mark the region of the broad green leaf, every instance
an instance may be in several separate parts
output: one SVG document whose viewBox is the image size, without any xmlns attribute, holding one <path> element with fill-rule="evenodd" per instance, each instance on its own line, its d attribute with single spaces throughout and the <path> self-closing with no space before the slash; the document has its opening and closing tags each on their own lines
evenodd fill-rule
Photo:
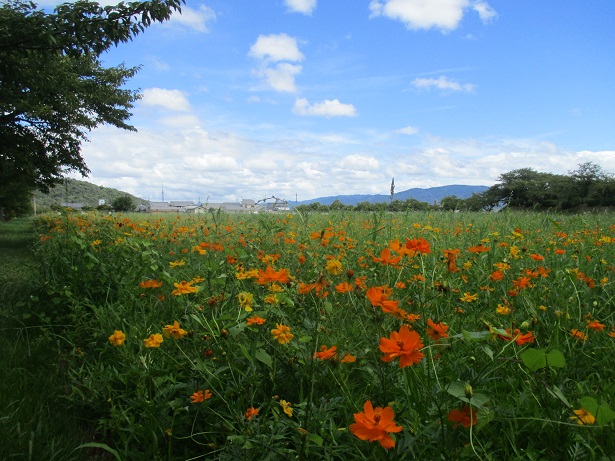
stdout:
<svg viewBox="0 0 615 461">
<path fill-rule="evenodd" d="M 272 368 L 272 359 L 270 355 L 265 351 L 262 349 L 257 349 L 255 354 L 255 358 L 270 368 Z"/>
<path fill-rule="evenodd" d="M 605 425 L 615 419 L 615 412 L 611 409 L 609 405 L 605 403 L 599 404 L 594 398 L 586 396 L 587 397 L 582 397 L 579 401 L 581 407 L 591 413 L 596 419 L 596 423 L 599 425 Z"/>
<path fill-rule="evenodd" d="M 488 331 L 471 332 L 466 330 L 462 330 L 462 334 L 463 338 L 467 341 L 483 341 L 491 337 L 491 333 Z"/>
<path fill-rule="evenodd" d="M 553 367 L 563 368 L 565 365 L 565 358 L 562 352 L 556 349 L 554 349 L 546 354 L 547 365 Z"/>
<path fill-rule="evenodd" d="M 522 360 L 526 367 L 533 371 L 536 371 L 547 366 L 546 349 L 527 349 L 520 354 Z"/>
<path fill-rule="evenodd" d="M 312 339 L 312 337 L 307 335 L 303 336 L 302 336 L 297 340 L 301 343 L 307 343 L 311 341 Z"/>
</svg>

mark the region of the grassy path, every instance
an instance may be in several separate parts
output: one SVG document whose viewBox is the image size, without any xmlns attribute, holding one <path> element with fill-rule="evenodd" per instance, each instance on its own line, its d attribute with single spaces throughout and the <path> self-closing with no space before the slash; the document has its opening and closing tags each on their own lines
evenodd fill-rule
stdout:
<svg viewBox="0 0 615 461">
<path fill-rule="evenodd" d="M 34 223 L 33 219 L 17 219 L 0 224 L 0 460 L 73 460 L 94 459 L 82 450 L 73 451 L 84 441 L 84 432 L 79 420 L 63 402 L 63 396 L 67 391 L 66 368 L 63 364 L 63 350 L 52 328 L 45 324 L 37 313 L 41 306 L 37 299 L 40 288 L 40 280 L 35 254 L 32 250 L 35 240 Z"/>
</svg>

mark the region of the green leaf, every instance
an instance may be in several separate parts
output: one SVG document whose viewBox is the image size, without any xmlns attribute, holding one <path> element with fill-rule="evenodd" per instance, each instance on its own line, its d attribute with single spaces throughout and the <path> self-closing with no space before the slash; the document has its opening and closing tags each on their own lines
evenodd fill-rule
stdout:
<svg viewBox="0 0 615 461">
<path fill-rule="evenodd" d="M 479 341 L 483 341 L 491 337 L 491 333 L 488 331 L 471 332 L 466 330 L 462 330 L 462 335 L 465 340 L 471 342 Z"/>
<path fill-rule="evenodd" d="M 546 349 L 527 349 L 520 354 L 522 360 L 526 367 L 532 371 L 536 371 L 547 366 Z"/>
<path fill-rule="evenodd" d="M 110 453 L 114 456 L 117 461 L 121 461 L 122 459 L 117 451 L 108 446 L 107 444 L 103 443 L 89 442 L 91 443 L 86 443 L 82 444 L 75 448 L 75 450 L 81 449 L 84 448 L 99 448 L 104 450 Z"/>
<path fill-rule="evenodd" d="M 327 314 L 331 314 L 333 310 L 333 306 L 332 303 L 327 301 L 328 302 L 324 302 L 324 309 Z"/>
<path fill-rule="evenodd" d="M 272 368 L 272 359 L 270 355 L 267 352 L 262 349 L 257 349 L 255 355 L 256 359 L 270 368 Z"/>
<path fill-rule="evenodd" d="M 560 388 L 554 385 L 552 388 L 546 387 L 547 391 L 553 396 L 557 398 L 567 405 L 568 407 L 572 406 L 570 404 L 564 395 Z"/>
<path fill-rule="evenodd" d="M 307 438 L 312 442 L 316 444 L 317 446 L 322 447 L 323 445 L 323 438 L 316 434 L 309 434 Z"/>
<path fill-rule="evenodd" d="M 303 336 L 302 336 L 297 340 L 301 343 L 307 343 L 311 341 L 312 339 L 312 337 L 307 335 Z"/>
<path fill-rule="evenodd" d="M 546 349 L 527 349 L 520 354 L 523 362 L 530 370 L 535 371 L 548 366 L 562 368 L 565 366 L 565 358 L 562 352 L 556 349 L 552 350 L 547 354 Z"/>
<path fill-rule="evenodd" d="M 546 355 L 547 364 L 548 366 L 561 368 L 565 367 L 565 357 L 562 352 L 556 349 L 554 349 L 549 352 Z"/>
</svg>

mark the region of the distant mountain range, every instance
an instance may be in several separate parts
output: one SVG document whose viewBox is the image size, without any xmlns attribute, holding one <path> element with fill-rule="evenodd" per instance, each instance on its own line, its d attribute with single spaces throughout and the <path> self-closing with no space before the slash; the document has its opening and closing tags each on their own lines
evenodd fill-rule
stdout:
<svg viewBox="0 0 615 461">
<path fill-rule="evenodd" d="M 480 193 L 488 189 L 488 186 L 458 185 L 448 185 L 429 188 L 414 188 L 394 193 L 394 200 L 399 200 L 404 201 L 408 199 L 413 199 L 432 204 L 437 201 L 440 202 L 444 197 L 455 196 L 461 199 L 465 199 L 470 197 L 476 193 Z M 323 205 L 329 205 L 335 201 L 338 200 L 345 205 L 356 205 L 361 202 L 377 203 L 390 202 L 390 195 L 383 195 L 379 194 L 373 195 L 356 195 L 343 195 L 323 197 L 316 198 L 299 202 L 298 204 L 308 205 L 317 202 Z"/>
</svg>

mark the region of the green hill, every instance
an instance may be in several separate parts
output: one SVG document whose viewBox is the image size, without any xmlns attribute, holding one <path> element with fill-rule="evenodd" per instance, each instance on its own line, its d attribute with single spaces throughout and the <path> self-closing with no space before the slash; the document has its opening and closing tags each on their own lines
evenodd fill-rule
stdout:
<svg viewBox="0 0 615 461">
<path fill-rule="evenodd" d="M 34 194 L 37 208 L 41 209 L 50 208 L 53 206 L 60 206 L 64 203 L 79 203 L 85 206 L 94 208 L 99 205 L 99 200 L 105 200 L 105 204 L 110 205 L 116 199 L 120 197 L 127 196 L 132 197 L 134 205 L 144 204 L 148 202 L 125 192 L 116 189 L 99 186 L 83 181 L 67 178 L 65 183 L 63 183 L 50 190 L 49 194 L 44 194 L 38 191 Z"/>
</svg>

